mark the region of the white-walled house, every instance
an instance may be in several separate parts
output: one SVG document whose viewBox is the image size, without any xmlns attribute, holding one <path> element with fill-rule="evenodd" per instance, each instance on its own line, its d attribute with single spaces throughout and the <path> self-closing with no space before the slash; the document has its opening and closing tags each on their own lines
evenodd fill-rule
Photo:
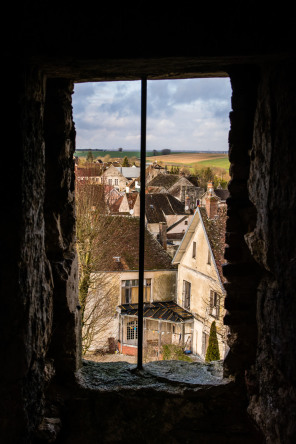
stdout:
<svg viewBox="0 0 296 444">
<path fill-rule="evenodd" d="M 218 340 L 221 359 L 224 358 L 227 349 L 226 342 L 226 328 L 223 324 L 225 290 L 223 284 L 225 280 L 222 273 L 222 266 L 225 262 L 224 258 L 226 211 L 226 205 L 218 205 L 218 199 L 212 192 L 208 191 L 205 207 L 197 207 L 193 218 L 173 259 L 173 264 L 178 265 L 177 299 L 177 303 L 194 315 L 194 323 L 192 343 L 192 353 L 205 357 L 206 350 L 208 345 L 211 323 L 216 322 Z"/>
<path fill-rule="evenodd" d="M 98 326 L 92 340 L 90 351 L 107 348 L 111 340 L 118 345 L 119 352 L 132 355 L 137 354 L 137 317 L 139 280 L 138 275 L 139 266 L 138 262 L 139 234 L 139 218 L 126 216 L 105 216 L 102 225 L 102 232 L 100 236 L 96 270 L 93 274 L 94 284 L 90 291 L 90 298 L 89 313 L 97 302 L 99 307 L 105 307 L 100 312 L 100 316 L 96 321 Z M 177 267 L 171 263 L 171 258 L 156 239 L 146 229 L 145 240 L 144 305 L 144 347 L 150 346 L 155 352 L 155 357 L 159 356 L 162 344 L 172 343 L 190 347 L 193 322 L 193 315 L 176 305 L 176 289 Z"/>
</svg>

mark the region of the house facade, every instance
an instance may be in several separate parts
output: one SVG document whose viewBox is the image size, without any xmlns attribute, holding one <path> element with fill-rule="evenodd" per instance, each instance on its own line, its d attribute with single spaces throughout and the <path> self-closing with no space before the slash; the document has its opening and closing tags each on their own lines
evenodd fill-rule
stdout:
<svg viewBox="0 0 296 444">
<path fill-rule="evenodd" d="M 194 216 L 178 249 L 173 260 L 173 264 L 178 265 L 177 303 L 194 315 L 194 323 L 192 341 L 192 352 L 204 358 L 207 350 L 211 325 L 214 320 L 216 324 L 219 348 L 221 359 L 224 358 L 227 349 L 226 342 L 226 329 L 223 323 L 225 290 L 223 284 L 225 280 L 222 274 L 222 266 L 225 261 L 223 255 L 225 240 L 226 206 L 218 205 L 218 201 L 214 194 L 208 193 L 205 207 L 197 207 Z"/>
<path fill-rule="evenodd" d="M 124 175 L 120 173 L 119 168 L 114 166 L 115 165 L 111 165 L 110 167 L 105 170 L 100 179 L 102 184 L 112 186 L 119 191 L 121 191 L 125 190 L 126 186 L 128 185 L 129 181 Z"/>
<path fill-rule="evenodd" d="M 139 280 L 138 275 L 138 261 L 139 219 L 135 217 L 123 216 L 107 216 L 103 226 L 96 272 L 92 276 L 93 284 L 89 292 L 89 300 L 88 313 L 93 313 L 96 304 L 99 308 L 99 317 L 93 320 L 93 333 L 90 351 L 107 348 L 110 342 L 117 344 L 118 351 L 125 354 L 133 355 L 137 354 L 137 316 Z M 172 343 L 190 347 L 193 324 L 193 315 L 176 304 L 177 267 L 171 263 L 171 258 L 156 239 L 146 229 L 145 240 L 144 306 L 144 345 L 155 358 L 160 356 L 162 344 Z"/>
</svg>

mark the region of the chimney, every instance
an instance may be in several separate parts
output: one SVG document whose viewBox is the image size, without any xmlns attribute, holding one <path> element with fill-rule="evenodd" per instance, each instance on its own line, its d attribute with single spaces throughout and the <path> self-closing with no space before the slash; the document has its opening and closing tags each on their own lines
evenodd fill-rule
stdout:
<svg viewBox="0 0 296 444">
<path fill-rule="evenodd" d="M 167 223 L 165 222 L 160 222 L 159 225 L 159 239 L 160 243 L 166 251 L 167 249 Z"/>
<path fill-rule="evenodd" d="M 214 192 L 214 188 L 212 180 L 211 182 L 210 180 L 207 184 L 207 192 Z"/>
<path fill-rule="evenodd" d="M 191 204 L 190 198 L 187 194 L 185 197 L 185 213 L 188 214 L 190 213 L 190 202 Z"/>
<path fill-rule="evenodd" d="M 205 204 L 207 216 L 210 220 L 218 216 L 218 198 L 214 192 L 213 182 L 208 182 L 207 189 L 206 197 L 205 200 Z"/>
</svg>

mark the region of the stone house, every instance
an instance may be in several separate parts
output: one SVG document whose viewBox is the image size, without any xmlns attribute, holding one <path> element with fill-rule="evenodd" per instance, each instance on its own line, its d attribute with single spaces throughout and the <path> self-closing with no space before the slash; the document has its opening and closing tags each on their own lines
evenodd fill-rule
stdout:
<svg viewBox="0 0 296 444">
<path fill-rule="evenodd" d="M 226 205 L 218 205 L 218 199 L 213 192 L 207 191 L 206 205 L 198 207 L 191 222 L 175 255 L 172 263 L 178 266 L 177 303 L 193 314 L 194 318 L 193 341 L 192 347 L 193 353 L 200 355 L 204 358 L 208 344 L 211 322 L 216 322 L 218 340 L 221 359 L 225 356 L 226 348 L 226 328 L 223 324 L 225 290 L 224 286 L 225 280 L 222 273 L 222 265 L 226 262 L 223 256 L 225 243 Z"/>
<path fill-rule="evenodd" d="M 167 174 L 167 170 L 161 165 L 156 162 L 158 161 L 154 161 L 154 162 L 146 167 L 145 175 L 146 179 L 146 184 L 148 184 L 152 179 L 160 174 Z"/>
<path fill-rule="evenodd" d="M 171 234 L 176 235 L 176 241 L 178 244 L 178 236 L 184 234 L 193 215 L 190 209 L 185 210 L 185 205 L 177 199 L 169 194 L 165 193 L 158 193 L 156 194 L 146 194 L 145 203 L 145 215 L 148 229 L 156 238 L 160 233 L 160 223 L 166 224 L 166 232 Z"/>
<path fill-rule="evenodd" d="M 126 186 L 128 185 L 129 181 L 119 170 L 120 168 L 113 165 L 111 165 L 111 166 L 107 168 L 101 176 L 101 183 L 107 185 L 111 185 L 119 191 L 121 191 L 125 190 Z"/>
<path fill-rule="evenodd" d="M 96 271 L 93 275 L 94 286 L 90 290 L 90 301 L 101 301 L 100 305 L 106 304 L 106 315 L 100 313 L 100 318 L 93 321 L 105 326 L 105 328 L 97 331 L 94 335 L 90 350 L 106 348 L 109 342 L 118 343 L 119 352 L 132 355 L 137 353 L 137 313 L 138 291 L 138 268 L 139 219 L 135 217 L 107 216 L 103 225 Z M 193 327 L 193 316 L 188 312 L 177 305 L 175 300 L 176 294 L 176 285 L 177 267 L 171 264 L 171 258 L 153 236 L 146 229 L 145 242 L 144 306 L 144 345 L 154 348 L 155 356 L 159 355 L 162 343 L 176 343 L 184 347 Z M 94 302 L 90 302 L 89 311 L 93 310 Z M 105 301 L 107 292 L 109 301 Z"/>
<path fill-rule="evenodd" d="M 164 175 L 158 175 L 148 182 L 147 183 L 147 187 L 148 193 L 167 193 L 173 196 L 179 200 L 191 209 L 195 209 L 198 204 L 201 197 L 204 193 L 204 189 L 197 186 L 190 180 L 183 175 L 169 174 Z"/>
</svg>

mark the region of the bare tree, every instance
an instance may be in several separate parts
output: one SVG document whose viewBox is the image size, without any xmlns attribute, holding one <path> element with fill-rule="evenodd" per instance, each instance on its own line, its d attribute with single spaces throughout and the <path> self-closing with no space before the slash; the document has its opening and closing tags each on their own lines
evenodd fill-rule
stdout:
<svg viewBox="0 0 296 444">
<path fill-rule="evenodd" d="M 76 181 L 76 215 L 77 237 L 77 248 L 79 263 L 79 295 L 82 317 L 82 340 L 83 354 L 88 351 L 97 335 L 102 335 L 114 317 L 116 312 L 117 298 L 108 274 L 98 272 L 102 267 L 102 256 L 100 253 L 100 244 L 102 240 L 102 234 L 104 230 L 104 217 L 106 213 L 106 206 L 104 192 L 104 186 L 94 184 L 87 180 Z"/>
</svg>

